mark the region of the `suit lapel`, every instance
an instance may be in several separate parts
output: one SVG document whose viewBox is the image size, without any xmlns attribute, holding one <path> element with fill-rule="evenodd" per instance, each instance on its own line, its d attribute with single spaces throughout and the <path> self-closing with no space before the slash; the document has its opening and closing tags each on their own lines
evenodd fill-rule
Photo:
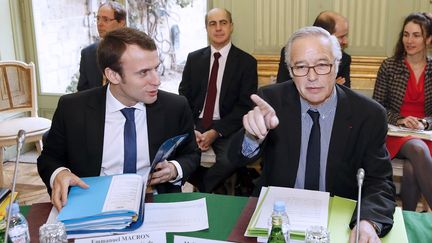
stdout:
<svg viewBox="0 0 432 243">
<path fill-rule="evenodd" d="M 351 108 L 347 97 L 345 92 L 341 88 L 336 85 L 337 97 L 338 101 L 331 135 L 328 154 L 327 160 L 326 171 L 326 191 L 333 191 L 333 178 L 335 177 L 335 173 L 338 169 L 338 163 L 342 163 L 346 162 L 343 157 L 346 145 L 351 132 L 352 126 L 352 117 Z"/>
<path fill-rule="evenodd" d="M 207 92 L 208 81 L 210 72 L 210 61 L 211 51 L 210 47 L 208 47 L 203 50 L 202 54 L 199 58 L 198 62 L 198 66 L 197 70 L 201 70 L 198 73 L 199 77 L 197 80 L 199 81 L 200 89 L 201 91 L 199 92 L 200 96 L 200 105 L 201 103 L 204 107 L 204 103 Z"/>
<path fill-rule="evenodd" d="M 292 95 L 285 95 L 290 99 L 284 99 L 283 107 L 286 107 L 286 112 L 281 113 L 285 116 L 284 118 L 287 122 L 286 121 L 287 126 L 285 129 L 283 134 L 288 137 L 288 164 L 287 162 L 288 168 L 287 172 L 289 180 L 289 186 L 294 188 L 298 170 L 300 154 L 301 144 L 299 141 L 301 141 L 301 111 L 300 98 L 294 83 L 291 84 L 289 92 Z"/>
<path fill-rule="evenodd" d="M 220 94 L 219 103 L 221 108 L 221 103 L 224 99 L 224 97 L 227 93 L 229 89 L 229 87 L 233 80 L 232 77 L 234 74 L 235 70 L 239 71 L 236 67 L 238 66 L 238 57 L 237 59 L 238 53 L 237 48 L 233 45 L 232 45 L 228 54 L 224 71 L 222 79 Z"/>
<path fill-rule="evenodd" d="M 159 94 L 156 102 L 152 104 L 146 104 L 147 124 L 149 151 L 150 163 L 152 163 L 156 153 L 159 146 L 163 142 L 162 140 L 164 132 L 164 128 L 165 124 L 164 114 L 160 100 L 162 96 Z"/>
<path fill-rule="evenodd" d="M 90 98 L 85 110 L 85 122 L 86 132 L 85 132 L 87 144 L 86 148 L 87 148 L 88 159 L 89 165 L 93 165 L 95 166 L 88 169 L 91 170 L 95 173 L 99 175 L 102 162 L 103 147 L 104 133 L 105 115 L 106 109 L 106 92 L 107 86 L 103 87 L 104 88 L 99 88 L 99 92 Z"/>
</svg>

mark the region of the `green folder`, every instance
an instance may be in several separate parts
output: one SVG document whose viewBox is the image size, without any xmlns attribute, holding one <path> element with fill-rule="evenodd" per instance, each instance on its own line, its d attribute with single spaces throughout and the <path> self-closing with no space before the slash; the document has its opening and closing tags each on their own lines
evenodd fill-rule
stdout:
<svg viewBox="0 0 432 243">
<path fill-rule="evenodd" d="M 343 243 L 349 241 L 350 230 L 349 225 L 353 212 L 356 206 L 356 201 L 336 196 L 330 198 L 329 209 L 329 220 L 328 227 L 330 234 L 330 238 L 331 242 L 339 242 Z M 383 243 L 389 242 L 408 243 L 408 240 L 401 208 L 397 207 L 394 214 L 394 224 L 392 229 L 385 237 L 381 239 Z M 259 215 L 253 215 L 247 229 L 247 233 L 250 235 L 254 235 L 258 237 L 267 237 L 267 229 L 255 228 L 253 223 Z M 291 232 L 291 239 L 304 240 L 304 232 Z M 257 207 L 261 207 L 261 203 Z"/>
<path fill-rule="evenodd" d="M 329 223 L 328 230 L 329 228 L 331 242 L 348 242 L 350 233 L 349 223 L 351 219 L 352 214 L 356 206 L 356 201 L 336 196 L 330 199 L 330 208 Z M 389 242 L 394 242 L 403 243 L 408 242 L 404 221 L 401 208 L 397 207 L 394 214 L 394 224 L 392 229 L 385 237 L 381 239 L 383 243 Z"/>
</svg>

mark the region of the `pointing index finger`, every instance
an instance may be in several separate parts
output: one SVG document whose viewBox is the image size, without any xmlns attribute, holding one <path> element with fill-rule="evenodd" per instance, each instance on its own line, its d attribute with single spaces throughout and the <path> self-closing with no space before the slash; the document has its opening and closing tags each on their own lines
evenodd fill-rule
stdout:
<svg viewBox="0 0 432 243">
<path fill-rule="evenodd" d="M 273 108 L 263 99 L 257 95 L 256 94 L 252 94 L 251 96 L 251 100 L 262 110 L 266 110 L 271 109 Z"/>
</svg>

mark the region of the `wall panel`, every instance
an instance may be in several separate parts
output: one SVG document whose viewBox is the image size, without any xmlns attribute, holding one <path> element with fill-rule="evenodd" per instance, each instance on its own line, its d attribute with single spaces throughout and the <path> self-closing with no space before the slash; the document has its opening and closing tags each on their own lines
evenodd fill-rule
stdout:
<svg viewBox="0 0 432 243">
<path fill-rule="evenodd" d="M 292 32 L 300 27 L 308 24 L 308 1 L 300 0 L 255 0 L 255 24 L 256 28 L 255 37 L 255 52 L 264 53 L 273 52 L 275 48 L 280 49 L 280 46 L 284 45 Z"/>
</svg>

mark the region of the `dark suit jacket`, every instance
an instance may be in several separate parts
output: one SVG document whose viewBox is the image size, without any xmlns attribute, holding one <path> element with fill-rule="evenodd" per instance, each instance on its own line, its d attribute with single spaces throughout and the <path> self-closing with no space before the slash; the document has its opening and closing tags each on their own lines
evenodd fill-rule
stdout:
<svg viewBox="0 0 432 243">
<path fill-rule="evenodd" d="M 339 67 L 337 75 L 337 77 L 341 77 L 345 78 L 345 82 L 343 86 L 350 87 L 350 72 L 351 56 L 346 53 L 342 50 L 342 58 Z M 284 81 L 290 80 L 292 79 L 290 75 L 289 71 L 287 67 L 287 63 L 285 61 L 285 48 L 284 46 L 281 50 L 280 59 L 277 77 L 277 83 L 286 82 Z"/>
<path fill-rule="evenodd" d="M 387 59 L 382 63 L 378 72 L 373 95 L 373 98 L 383 105 L 387 110 L 388 122 L 391 124 L 396 125 L 397 120 L 403 118 L 400 114 L 400 110 L 405 96 L 408 80 L 410 76 L 410 73 L 407 67 L 402 60 L 396 59 L 393 57 Z M 424 87 L 425 101 L 424 107 L 426 118 L 429 124 L 432 124 L 432 59 L 428 57 L 425 73 Z M 432 129 L 432 126 L 429 126 L 428 130 Z"/>
<path fill-rule="evenodd" d="M 242 127 L 242 117 L 253 105 L 250 99 L 251 94 L 256 93 L 258 77 L 257 74 L 257 63 L 255 58 L 236 47 L 232 45 L 228 55 L 222 81 L 219 103 L 220 115 L 221 119 L 213 123 L 213 128 L 223 136 L 228 136 Z M 203 109 L 207 91 L 207 86 L 209 77 L 211 48 L 207 47 L 189 54 L 186 63 L 179 88 L 179 93 L 187 98 L 193 114 L 196 125 L 200 114 Z"/>
<path fill-rule="evenodd" d="M 38 160 L 38 172 L 50 191 L 49 178 L 55 170 L 62 166 L 69 168 L 73 173 L 80 177 L 99 176 L 102 162 L 106 101 L 106 86 L 86 91 L 63 96 L 60 99 L 52 121 L 52 125 L 44 148 Z M 159 90 L 157 102 L 146 106 L 150 162 L 152 161 L 160 145 L 167 139 L 187 132 L 189 135 L 185 143 L 178 148 L 168 159 L 178 161 L 183 171 L 183 177 L 182 182 L 184 183 L 192 172 L 199 166 L 200 154 L 195 140 L 191 113 L 186 98 Z M 181 188 L 170 183 L 165 183 L 157 186 L 158 192 L 180 191 Z"/>
<path fill-rule="evenodd" d="M 366 174 L 363 186 L 361 214 L 361 219 L 366 219 L 383 224 L 382 234 L 386 234 L 390 230 L 393 223 L 393 214 L 395 207 L 395 189 L 392 180 L 392 169 L 388 153 L 385 146 L 387 127 L 385 111 L 382 106 L 370 99 L 358 94 L 343 86 L 336 84 L 337 96 L 337 106 L 330 141 L 326 169 L 326 189 L 331 195 L 335 195 L 356 200 L 358 192 L 356 174 L 359 168 L 364 168 Z M 301 108 L 299 94 L 293 82 L 289 81 L 283 83 L 266 86 L 259 90 L 259 94 L 274 108 L 279 119 L 279 126 L 270 131 L 261 146 L 260 154 L 253 158 L 247 159 L 241 155 L 241 144 L 245 133 L 241 131 L 234 136 L 233 144 L 229 153 L 232 161 L 236 158 L 244 162 L 255 161 L 259 155 L 263 157 L 263 170 L 257 184 L 258 191 L 263 186 L 269 186 L 294 187 L 299 164 L 301 136 Z M 356 213 L 354 212 L 351 225 L 355 223 Z"/>
<path fill-rule="evenodd" d="M 88 46 L 81 51 L 80 70 L 79 68 L 80 74 L 77 89 L 79 91 L 81 91 L 96 87 L 102 86 L 102 82 L 103 76 L 101 71 L 97 62 L 97 50 L 99 41 Z"/>
</svg>

